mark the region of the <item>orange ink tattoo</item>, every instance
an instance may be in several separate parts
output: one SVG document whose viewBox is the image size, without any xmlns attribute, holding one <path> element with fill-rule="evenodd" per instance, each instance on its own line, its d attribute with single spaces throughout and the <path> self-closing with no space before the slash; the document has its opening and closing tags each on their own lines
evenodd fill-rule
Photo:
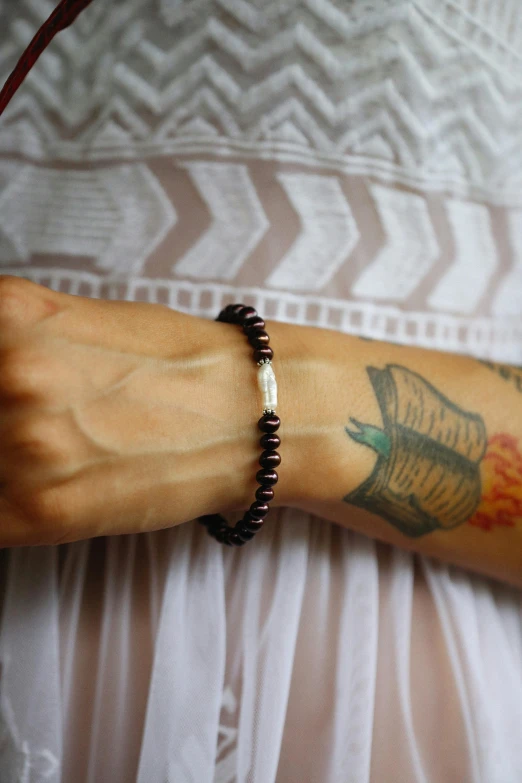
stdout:
<svg viewBox="0 0 522 783">
<path fill-rule="evenodd" d="M 517 439 L 508 434 L 501 433 L 493 436 L 488 440 L 487 448 L 481 462 L 481 479 L 482 489 L 480 502 L 475 512 L 469 519 L 469 523 L 484 530 L 489 531 L 498 526 L 509 527 L 514 527 L 517 522 L 522 522 L 522 455 L 518 447 Z"/>
</svg>

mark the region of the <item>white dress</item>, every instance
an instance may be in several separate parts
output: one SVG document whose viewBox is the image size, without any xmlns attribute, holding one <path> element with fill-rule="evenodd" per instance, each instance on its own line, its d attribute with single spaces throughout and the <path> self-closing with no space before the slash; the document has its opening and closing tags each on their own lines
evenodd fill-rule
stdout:
<svg viewBox="0 0 522 783">
<path fill-rule="evenodd" d="M 251 302 L 265 317 L 522 365 L 522 16 L 516 0 L 95 0 L 70 29 L 59 35 L 36 65 L 0 121 L 0 273 L 21 275 L 57 290 L 84 296 L 157 302 L 213 319 L 224 303 Z M 0 781 L 7 783 L 516 783 L 522 782 L 522 592 L 450 565 L 396 549 L 294 509 L 279 509 L 252 543 L 234 550 L 217 544 L 195 520 L 160 532 L 95 539 L 57 547 L 30 547 L 1 552 L 3 609 L 0 636 Z M 22 50 L 56 3 L 52 0 L 0 0 L 0 74 L 4 80 Z"/>
</svg>

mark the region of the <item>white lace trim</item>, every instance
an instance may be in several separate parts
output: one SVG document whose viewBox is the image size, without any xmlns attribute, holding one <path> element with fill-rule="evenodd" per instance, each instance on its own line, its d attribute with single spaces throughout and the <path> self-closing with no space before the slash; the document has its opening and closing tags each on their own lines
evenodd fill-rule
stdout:
<svg viewBox="0 0 522 783">
<path fill-rule="evenodd" d="M 92 298 L 119 299 L 165 304 L 175 309 L 202 317 L 215 318 L 221 308 L 232 301 L 241 301 L 254 306 L 267 318 L 291 323 L 323 327 L 376 339 L 466 354 L 482 358 L 515 363 L 522 363 L 522 324 L 519 317 L 491 318 L 470 318 L 420 312 L 405 312 L 395 307 L 295 294 L 284 291 L 270 291 L 248 286 L 242 287 L 161 279 L 134 278 L 129 281 L 112 283 L 93 274 L 46 267 L 40 270 L 34 267 L 24 269 L 24 277 L 58 291 Z M 3 274 L 20 274 L 17 268 L 4 268 Z"/>
</svg>

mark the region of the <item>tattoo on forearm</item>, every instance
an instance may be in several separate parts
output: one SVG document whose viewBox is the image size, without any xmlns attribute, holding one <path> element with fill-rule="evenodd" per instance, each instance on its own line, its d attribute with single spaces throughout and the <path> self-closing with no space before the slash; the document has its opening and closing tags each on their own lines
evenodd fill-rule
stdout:
<svg viewBox="0 0 522 783">
<path fill-rule="evenodd" d="M 366 509 L 384 518 L 406 535 L 415 538 L 434 530 L 454 528 L 472 517 L 481 500 L 481 477 L 479 467 L 486 451 L 487 441 L 485 425 L 480 415 L 466 411 L 452 402 L 418 374 L 398 365 L 389 364 L 382 370 L 372 367 L 366 368 L 381 411 L 383 427 L 359 422 L 352 418 L 352 428 L 344 428 L 352 439 L 373 449 L 377 454 L 377 460 L 372 473 L 360 486 L 344 497 L 344 501 Z"/>
<path fill-rule="evenodd" d="M 479 360 L 481 364 L 495 372 L 505 380 L 513 384 L 518 392 L 522 393 L 522 367 L 501 364 L 484 360 Z"/>
<path fill-rule="evenodd" d="M 492 530 L 495 526 L 512 527 L 518 522 L 522 522 L 522 457 L 516 438 L 506 433 L 495 434 L 489 439 L 486 453 L 481 463 L 482 489 L 481 501 L 473 516 L 469 519 L 469 523 L 486 531 Z"/>
</svg>

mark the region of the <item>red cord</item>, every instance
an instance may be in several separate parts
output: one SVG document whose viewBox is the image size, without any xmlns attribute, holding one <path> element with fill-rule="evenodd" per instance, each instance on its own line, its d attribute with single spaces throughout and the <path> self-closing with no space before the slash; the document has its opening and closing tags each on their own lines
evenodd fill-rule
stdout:
<svg viewBox="0 0 522 783">
<path fill-rule="evenodd" d="M 51 15 L 38 31 L 20 58 L 16 66 L 0 92 L 0 115 L 2 114 L 13 96 L 39 57 L 57 33 L 72 24 L 81 11 L 90 4 L 93 0 L 60 0 L 59 4 Z"/>
</svg>

